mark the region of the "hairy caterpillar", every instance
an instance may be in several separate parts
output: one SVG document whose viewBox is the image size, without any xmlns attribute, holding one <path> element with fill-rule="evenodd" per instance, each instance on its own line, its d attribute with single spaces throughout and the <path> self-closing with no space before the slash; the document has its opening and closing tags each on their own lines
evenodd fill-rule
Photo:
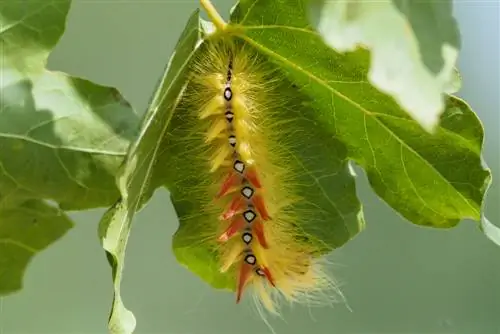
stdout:
<svg viewBox="0 0 500 334">
<path fill-rule="evenodd" d="M 333 291 L 338 293 L 332 280 L 325 272 L 320 255 L 347 241 L 355 232 L 346 227 L 333 224 L 335 219 L 345 219 L 331 200 L 351 190 L 353 185 L 344 179 L 333 186 L 338 177 L 348 170 L 344 162 L 329 154 L 342 148 L 320 130 L 314 130 L 317 124 L 304 113 L 304 106 L 289 83 L 253 49 L 239 41 L 226 36 L 209 38 L 200 48 L 192 67 L 192 78 L 177 109 L 166 139 L 169 159 L 164 163 L 171 171 L 170 190 L 173 203 L 180 220 L 180 226 L 174 238 L 173 247 L 178 260 L 215 287 L 235 290 L 237 303 L 246 289 L 252 289 L 257 302 L 272 312 L 277 312 L 278 297 L 291 301 L 317 300 Z M 347 216 L 346 222 L 357 221 L 356 217 Z M 294 132 L 285 132 L 288 127 Z"/>
</svg>

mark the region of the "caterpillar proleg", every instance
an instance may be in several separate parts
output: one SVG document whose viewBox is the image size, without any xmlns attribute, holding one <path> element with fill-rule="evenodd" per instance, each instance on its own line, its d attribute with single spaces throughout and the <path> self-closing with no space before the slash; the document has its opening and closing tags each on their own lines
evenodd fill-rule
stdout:
<svg viewBox="0 0 500 334">
<path fill-rule="evenodd" d="M 350 231 L 331 223 L 342 215 L 331 203 L 325 200 L 325 196 L 342 196 L 345 188 L 351 190 L 353 184 L 343 182 L 337 194 L 331 185 L 335 178 L 347 171 L 346 162 L 330 158 L 328 153 L 340 148 L 332 146 L 333 139 L 322 140 L 323 132 L 315 129 L 316 122 L 309 117 L 304 106 L 289 82 L 253 48 L 234 38 L 226 36 L 217 36 L 208 38 L 199 49 L 192 67 L 192 76 L 166 138 L 169 158 L 166 167 L 172 171 L 169 190 L 181 224 L 172 244 L 178 260 L 215 287 L 233 289 L 236 293 L 236 302 L 240 301 L 245 291 L 251 290 L 258 302 L 271 312 L 278 312 L 278 299 L 289 301 L 320 301 L 338 291 L 323 266 L 322 255 L 350 238 Z M 332 168 L 340 172 L 331 173 Z M 318 220 L 324 224 L 319 228 Z"/>
</svg>

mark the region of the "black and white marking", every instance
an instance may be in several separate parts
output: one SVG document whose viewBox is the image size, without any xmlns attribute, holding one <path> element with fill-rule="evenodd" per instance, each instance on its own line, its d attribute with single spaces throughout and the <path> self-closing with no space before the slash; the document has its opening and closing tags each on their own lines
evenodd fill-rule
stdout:
<svg viewBox="0 0 500 334">
<path fill-rule="evenodd" d="M 245 198 L 250 199 L 252 196 L 254 192 L 254 191 L 251 187 L 247 186 L 246 186 L 242 188 L 241 193 Z"/>
<path fill-rule="evenodd" d="M 227 121 L 230 123 L 232 122 L 234 117 L 234 113 L 229 110 L 227 112 L 226 110 L 225 116 Z"/>
<path fill-rule="evenodd" d="M 236 137 L 234 135 L 230 135 L 232 136 L 229 136 L 229 144 L 233 147 L 237 146 L 236 145 Z"/>
<path fill-rule="evenodd" d="M 234 163 L 233 167 L 237 172 L 242 173 L 243 173 L 243 172 L 245 168 L 245 166 L 243 162 L 239 160 L 236 160 Z"/>
<path fill-rule="evenodd" d="M 251 233 L 247 232 L 245 232 L 242 236 L 242 240 L 248 245 L 252 241 L 253 237 Z"/>
<path fill-rule="evenodd" d="M 251 210 L 246 210 L 243 215 L 245 219 L 248 223 L 250 223 L 256 218 L 256 214 Z"/>
<path fill-rule="evenodd" d="M 231 101 L 233 97 L 233 93 L 231 88 L 232 72 L 233 65 L 231 59 L 228 65 L 227 80 L 223 95 L 224 99 L 227 101 L 226 106 L 225 117 L 229 125 L 229 132 L 232 133 L 232 123 L 234 119 L 234 114 L 232 111 L 230 100 Z M 248 203 L 247 210 L 242 214 L 246 222 L 251 223 L 258 215 L 252 210 L 253 206 Z M 236 172 L 243 174 L 245 167 L 245 163 L 237 158 L 238 156 L 236 149 L 233 155 L 235 158 L 233 167 Z M 251 252 L 248 248 L 244 260 L 248 264 L 254 266 L 256 265 L 257 261 L 256 257 Z M 241 195 L 248 199 L 252 197 L 254 193 L 254 189 L 246 184 L 241 190 Z M 247 230 L 241 235 L 242 241 L 249 246 L 253 239 L 252 233 Z M 236 147 L 237 140 L 235 135 L 231 134 L 228 139 L 230 145 L 234 148 Z M 260 276 L 265 276 L 264 270 L 257 268 L 255 272 Z"/>
<path fill-rule="evenodd" d="M 246 262 L 251 265 L 255 265 L 256 263 L 256 257 L 252 254 L 250 254 L 245 257 L 245 262 Z"/>
<path fill-rule="evenodd" d="M 232 97 L 232 91 L 230 87 L 226 87 L 224 91 L 224 97 L 226 100 L 227 101 L 231 101 Z"/>
</svg>

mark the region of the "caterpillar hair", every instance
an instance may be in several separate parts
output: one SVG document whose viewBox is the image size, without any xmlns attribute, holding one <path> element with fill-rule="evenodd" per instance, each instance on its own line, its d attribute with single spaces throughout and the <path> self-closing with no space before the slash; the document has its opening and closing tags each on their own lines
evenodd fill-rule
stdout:
<svg viewBox="0 0 500 334">
<path fill-rule="evenodd" d="M 181 156 L 183 169 L 178 171 L 184 178 L 174 180 L 171 195 L 182 225 L 177 233 L 183 235 L 182 241 L 174 241 L 174 248 L 181 263 L 188 264 L 189 268 L 220 287 L 232 287 L 236 292 L 236 301 L 240 302 L 245 290 L 251 290 L 259 304 L 277 314 L 279 298 L 292 302 L 319 301 L 332 297 L 327 292 L 339 292 L 324 268 L 325 260 L 320 256 L 328 247 L 306 226 L 316 207 L 308 201 L 300 176 L 305 173 L 300 167 L 300 160 L 294 151 L 295 135 L 308 137 L 307 133 L 284 133 L 287 123 L 301 117 L 293 105 L 288 102 L 297 92 L 284 96 L 281 88 L 285 81 L 280 72 L 269 65 L 257 51 L 242 42 L 226 37 L 212 37 L 201 46 L 192 67 L 192 76 L 183 98 L 182 107 L 176 111 L 177 126 L 169 132 L 170 140 L 176 139 L 173 156 Z M 208 277 L 207 270 L 211 266 L 216 266 L 217 277 Z M 175 168 L 182 163 L 172 158 L 169 165 Z M 297 116 L 285 117 L 287 113 Z"/>
</svg>

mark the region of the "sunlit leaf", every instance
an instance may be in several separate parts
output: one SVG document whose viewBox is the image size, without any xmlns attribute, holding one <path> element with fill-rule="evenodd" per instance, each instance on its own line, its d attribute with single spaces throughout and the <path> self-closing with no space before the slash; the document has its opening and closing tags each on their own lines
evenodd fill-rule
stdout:
<svg viewBox="0 0 500 334">
<path fill-rule="evenodd" d="M 101 86 L 60 72 L 53 72 L 45 69 L 47 58 L 63 33 L 70 1 L 2 1 L 0 5 L 0 46 L 2 50 L 0 66 L 0 191 L 3 195 L 2 200 L 6 206 L 30 199 L 52 199 L 65 209 L 82 209 L 112 205 L 119 196 L 114 177 L 130 142 L 135 137 L 139 119 L 130 106 L 114 88 Z"/>
<path fill-rule="evenodd" d="M 311 26 L 306 12 L 300 0 L 284 1 L 241 1 L 232 14 L 232 21 L 239 24 L 233 32 L 266 55 L 283 70 L 290 79 L 300 85 L 314 102 L 314 114 L 320 126 L 338 137 L 347 147 L 347 156 L 364 168 L 374 191 L 392 207 L 410 221 L 416 224 L 437 227 L 452 227 L 462 219 L 469 218 L 477 221 L 481 220 L 481 209 L 485 191 L 490 181 L 490 173 L 481 163 L 483 131 L 480 121 L 465 102 L 455 97 L 447 96 L 444 113 L 434 136 L 428 133 L 390 98 L 381 93 L 368 82 L 369 54 L 363 50 L 340 55 L 324 43 L 322 38 Z"/>
<path fill-rule="evenodd" d="M 410 115 L 429 131 L 435 128 L 444 109 L 446 102 L 445 92 L 450 93 L 459 88 L 460 78 L 454 69 L 460 46 L 460 38 L 457 24 L 452 14 L 452 1 L 408 1 L 398 0 L 360 1 L 314 0 L 312 4 L 313 13 L 318 17 L 317 29 L 326 42 L 340 52 L 352 51 L 359 47 L 369 48 L 371 55 L 371 64 L 367 77 L 373 85 L 395 98 Z"/>
</svg>

